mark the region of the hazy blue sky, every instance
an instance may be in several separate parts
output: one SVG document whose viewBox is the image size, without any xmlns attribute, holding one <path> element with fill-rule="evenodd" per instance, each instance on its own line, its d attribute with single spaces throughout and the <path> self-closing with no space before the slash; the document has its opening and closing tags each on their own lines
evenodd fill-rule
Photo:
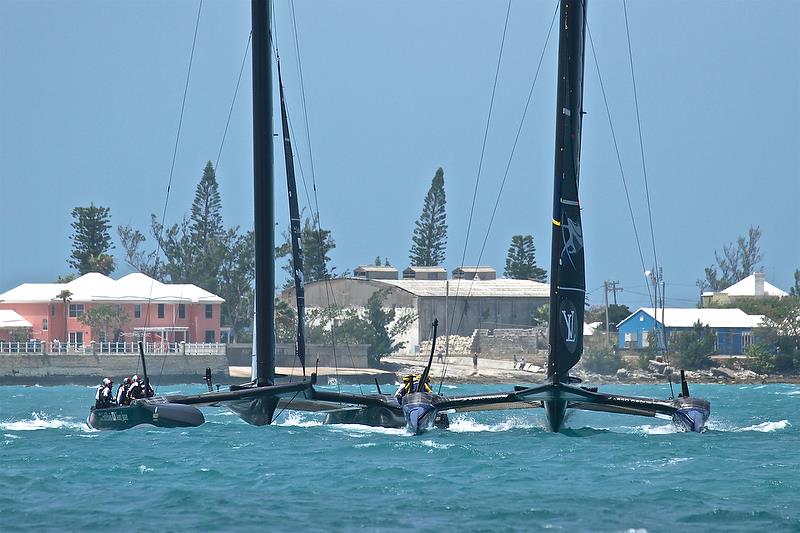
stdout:
<svg viewBox="0 0 800 533">
<path fill-rule="evenodd" d="M 47 282 L 66 272 L 72 207 L 93 203 L 111 208 L 114 225 L 131 224 L 146 232 L 150 214 L 162 211 L 199 1 L 70 1 L 0 0 L 0 292 L 26 282 Z M 460 264 L 507 4 L 503 1 L 294 1 L 321 218 L 338 243 L 332 259 L 339 272 L 384 256 L 401 269 L 407 266 L 413 226 L 437 166 L 444 167 L 449 233 L 447 268 Z M 800 38 L 800 1 L 705 1 L 629 2 L 628 10 L 657 247 L 667 283 L 668 306 L 694 306 L 699 292 L 695 285 L 722 245 L 759 224 L 766 279 L 787 291 L 800 260 Z M 249 31 L 249 1 L 204 0 L 167 219 L 173 223 L 187 212 L 206 161 L 216 159 Z M 591 50 L 587 51 L 581 192 L 590 300 L 599 304 L 603 279 L 621 281 L 620 301 L 633 307 L 646 304 L 646 290 Z M 551 39 L 482 262 L 502 269 L 512 234 L 533 233 L 540 265 L 548 268 L 554 137 L 556 40 Z M 556 2 L 518 0 L 513 3 L 466 262 L 475 264 Z M 589 5 L 588 19 L 605 85 L 648 267 L 653 265 L 621 1 L 596 0 Z M 251 80 L 249 58 L 218 172 L 226 224 L 252 225 Z M 304 132 L 289 1 L 277 0 L 275 23 L 300 161 L 310 186 L 310 162 Z M 282 167 L 277 165 L 279 221 L 287 219 Z M 128 273 L 118 254 L 118 274 Z"/>
</svg>

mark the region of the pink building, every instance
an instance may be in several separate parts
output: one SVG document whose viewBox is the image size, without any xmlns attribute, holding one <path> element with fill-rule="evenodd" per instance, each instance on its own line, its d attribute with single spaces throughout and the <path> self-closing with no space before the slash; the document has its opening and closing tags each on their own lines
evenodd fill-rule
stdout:
<svg viewBox="0 0 800 533">
<path fill-rule="evenodd" d="M 68 283 L 25 283 L 0 295 L 0 310 L 12 310 L 30 324 L 29 338 L 47 342 L 58 341 L 78 345 L 93 341 L 102 342 L 132 341 L 144 338 L 148 341 L 216 343 L 220 341 L 221 311 L 222 298 L 191 284 L 165 284 L 140 273 L 133 273 L 116 280 L 99 273 L 88 273 Z M 91 307 L 109 303 L 124 312 L 130 319 L 112 334 L 117 338 L 103 338 L 103 332 L 94 330 L 79 320 Z M 8 340 L 10 329 L 0 329 L 0 340 Z"/>
</svg>

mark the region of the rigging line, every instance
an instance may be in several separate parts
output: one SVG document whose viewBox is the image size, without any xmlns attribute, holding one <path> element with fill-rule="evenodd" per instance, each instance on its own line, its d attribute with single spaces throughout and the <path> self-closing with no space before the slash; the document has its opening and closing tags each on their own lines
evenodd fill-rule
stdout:
<svg viewBox="0 0 800 533">
<path fill-rule="evenodd" d="M 315 171 L 313 159 L 313 154 L 310 136 L 310 131 L 308 123 L 308 117 L 306 97 L 304 87 L 304 80 L 297 27 L 294 0 L 290 0 L 290 7 L 295 45 L 295 54 L 298 68 L 303 116 L 305 125 L 307 146 L 309 155 L 309 161 L 313 187 L 316 191 L 315 175 Z"/>
<path fill-rule="evenodd" d="M 321 235 L 321 220 L 315 175 L 315 170 L 308 118 L 307 104 L 301 58 L 294 0 L 289 0 L 295 46 L 295 54 L 298 70 L 301 100 L 306 137 L 314 201 L 313 206 L 310 200 L 304 174 L 301 167 L 301 176 L 308 201 L 313 213 L 312 220 L 318 235 Z M 336 307 L 336 298 L 330 282 L 330 277 L 326 276 L 324 281 L 326 285 L 326 295 L 329 309 Z M 334 325 L 332 325 L 333 354 L 337 379 L 337 388 L 341 389 L 338 366 L 338 359 L 336 354 Z M 344 343 L 354 366 L 354 360 L 348 343 Z M 363 395 L 361 377 L 357 375 L 356 381 Z M 324 262 L 324 252 L 320 249 L 323 257 L 317 258 Z M 290 122 L 290 132 L 292 127 Z"/>
<path fill-rule="evenodd" d="M 607 98 L 592 36 L 588 22 L 587 21 L 586 28 L 598 77 L 612 138 L 624 190 L 629 213 L 643 273 L 646 269 L 645 262 L 634 214 L 632 209 L 632 205 L 618 144 Z M 648 284 L 647 289 L 649 298 L 654 305 L 654 299 Z"/>
<path fill-rule="evenodd" d="M 509 0 L 507 9 L 495 73 L 483 139 L 482 146 L 473 194 L 466 235 L 461 262 L 461 267 L 463 268 L 468 245 L 479 185 L 483 164 L 493 108 L 493 106 L 502 58 L 512 2 L 512 0 Z"/>
<path fill-rule="evenodd" d="M 160 233 L 163 233 L 163 224 L 165 219 L 171 187 L 179 142 L 189 85 L 190 77 L 198 30 L 203 0 L 200 0 L 197 15 L 188 68 L 182 102 L 175 142 L 172 159 L 164 208 L 162 214 L 161 230 Z"/>
<path fill-rule="evenodd" d="M 174 169 L 177 155 L 178 148 L 189 85 L 192 65 L 202 8 L 203 0 L 199 0 L 197 14 L 185 84 L 176 136 L 164 205 L 157 240 L 158 250 L 162 251 L 166 255 L 162 245 L 162 240 L 164 225 L 174 173 Z M 148 299 L 147 310 L 145 318 L 145 326 L 149 326 L 150 322 L 152 295 L 155 280 L 152 278 Z M 145 341 L 144 345 L 146 348 L 146 330 L 143 336 Z M 158 252 L 156 258 L 156 264 L 158 260 Z M 138 370 L 138 361 L 137 363 L 137 372 Z"/>
<path fill-rule="evenodd" d="M 507 9 L 498 57 L 495 74 L 482 144 L 472 201 L 460 266 L 463 269 L 467 252 L 471 228 L 479 186 L 486 146 L 496 90 L 503 53 L 509 18 L 512 4 L 512 0 L 508 0 Z M 454 298 L 458 297 L 461 278 L 456 284 L 456 291 Z M 442 381 L 446 372 L 447 362 L 445 362 L 445 366 L 443 370 Z M 452 323 L 455 317 L 454 316 L 450 323 Z M 448 327 L 447 332 L 452 329 Z"/>
<path fill-rule="evenodd" d="M 240 84 L 251 42 L 252 37 L 252 33 L 249 33 L 244 55 L 239 73 L 234 92 L 223 134 L 220 146 L 214 167 L 215 169 L 219 169 L 219 163 L 224 145 L 232 114 L 237 97 Z"/>
<path fill-rule="evenodd" d="M 298 395 L 300 391 L 296 391 L 294 395 L 292 397 L 283 408 L 279 411 L 277 415 L 273 417 L 271 424 L 275 422 L 281 415 L 288 408 Z"/>
<path fill-rule="evenodd" d="M 658 259 L 654 234 L 653 220 L 646 167 L 645 157 L 639 107 L 632 55 L 632 51 L 627 11 L 626 0 L 623 0 L 623 5 L 630 67 L 633 89 L 636 114 L 642 167 L 643 177 L 645 188 L 651 238 L 653 249 L 655 272 L 659 272 Z"/>
<path fill-rule="evenodd" d="M 526 101 L 518 128 L 508 160 L 500 188 L 498 192 L 477 263 L 479 265 L 483 256 L 504 188 L 508 176 L 515 152 L 538 78 L 543 60 L 552 32 L 558 12 L 559 4 L 557 1 L 554 11 L 534 76 Z M 460 329 L 467 308 L 462 308 L 457 330 Z M 447 362 L 445 362 L 440 383 L 440 387 L 447 369 Z M 449 331 L 451 330 L 455 317 L 454 315 L 447 326 Z M 473 284 L 471 284 L 466 298 L 469 298 Z M 458 294 L 459 284 L 457 284 L 456 291 L 456 297 Z"/>
</svg>

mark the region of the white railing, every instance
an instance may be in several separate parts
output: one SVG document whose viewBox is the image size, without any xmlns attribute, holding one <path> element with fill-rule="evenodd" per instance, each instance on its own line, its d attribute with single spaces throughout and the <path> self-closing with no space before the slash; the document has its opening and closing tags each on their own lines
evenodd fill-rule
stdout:
<svg viewBox="0 0 800 533">
<path fill-rule="evenodd" d="M 139 354 L 138 342 L 109 342 L 69 343 L 57 341 L 47 342 L 33 341 L 19 342 L 0 341 L 0 354 L 7 353 L 34 353 L 55 355 L 66 354 Z M 198 355 L 226 355 L 226 344 L 217 343 L 153 342 L 145 344 L 145 354 L 174 354 L 191 356 Z"/>
<path fill-rule="evenodd" d="M 40 341 L 28 341 L 22 342 L 0 341 L 0 353 L 41 353 L 43 348 L 44 343 Z"/>
</svg>

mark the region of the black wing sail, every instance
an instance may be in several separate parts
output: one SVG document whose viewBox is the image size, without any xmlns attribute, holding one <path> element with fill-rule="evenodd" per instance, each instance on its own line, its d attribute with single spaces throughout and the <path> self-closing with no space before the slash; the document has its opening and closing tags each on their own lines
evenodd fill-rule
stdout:
<svg viewBox="0 0 800 533">
<path fill-rule="evenodd" d="M 291 144 L 287 110 L 281 74 L 280 62 L 278 58 L 277 64 L 280 98 L 285 162 L 289 203 L 293 275 L 296 296 L 297 314 L 296 355 L 300 361 L 305 377 L 305 367 L 304 311 L 305 307 L 303 265 L 303 254 L 301 241 L 300 216 L 293 158 L 293 150 Z"/>
<path fill-rule="evenodd" d="M 583 86 L 583 56 L 585 25 L 583 0 L 563 3 L 560 17 L 559 64 L 554 189 L 552 232 L 550 307 L 549 331 L 550 353 L 548 359 L 548 377 L 553 383 L 568 382 L 568 371 L 580 360 L 583 346 L 583 327 L 585 288 L 585 270 L 582 226 L 578 190 L 579 181 Z"/>
</svg>

